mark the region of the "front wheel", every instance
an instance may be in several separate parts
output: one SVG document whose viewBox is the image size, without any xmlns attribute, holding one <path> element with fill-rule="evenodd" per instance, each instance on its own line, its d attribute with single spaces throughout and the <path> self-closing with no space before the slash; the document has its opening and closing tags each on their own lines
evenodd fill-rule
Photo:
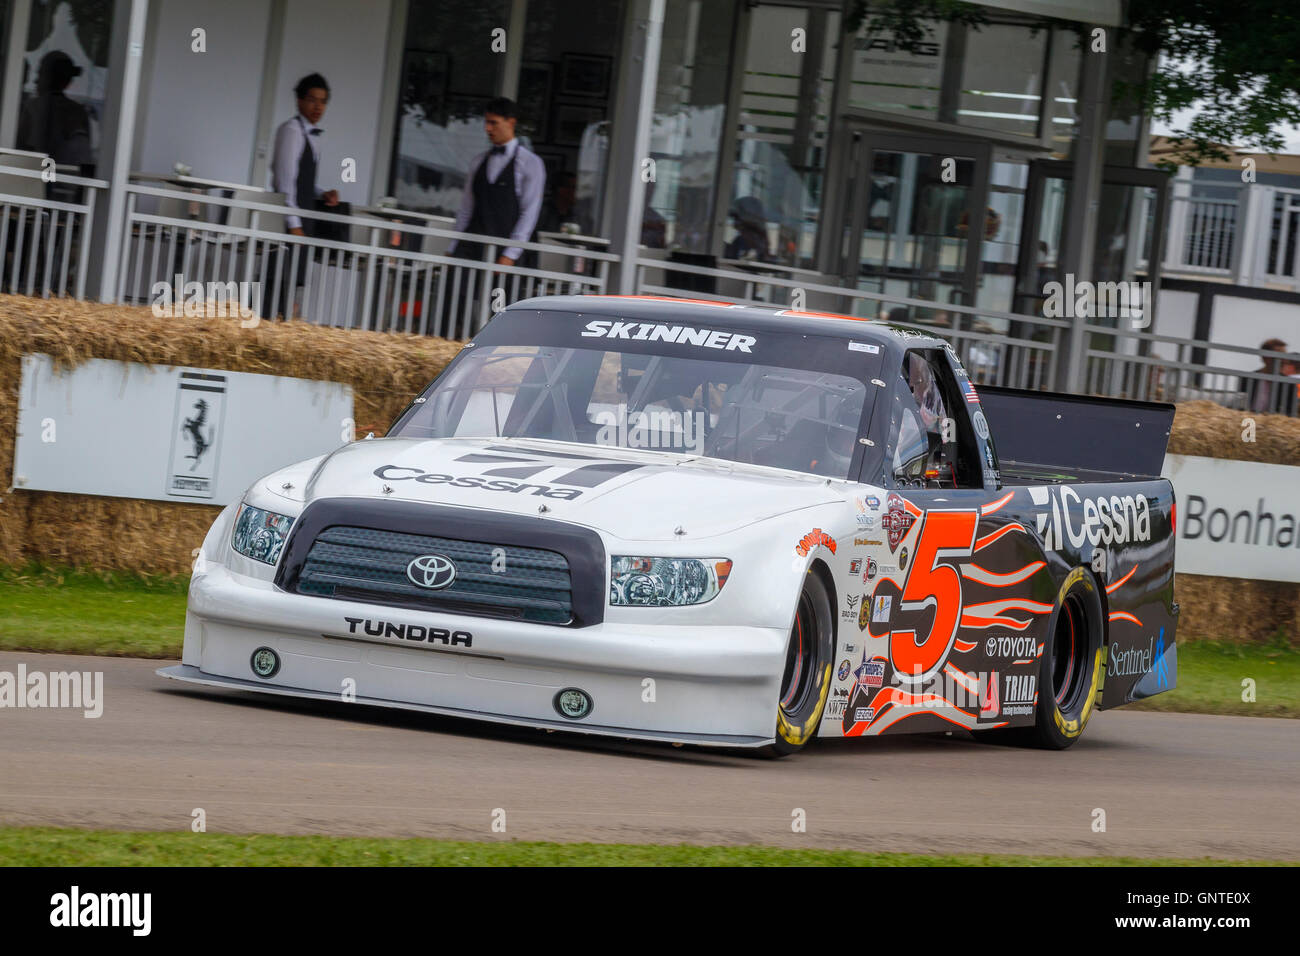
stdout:
<svg viewBox="0 0 1300 956">
<path fill-rule="evenodd" d="M 834 652 L 833 607 L 829 592 L 819 575 L 809 570 L 801 593 L 788 643 L 779 699 L 775 741 L 763 750 L 767 756 L 785 756 L 799 751 L 816 735 L 824 712 L 830 689 Z"/>
</svg>

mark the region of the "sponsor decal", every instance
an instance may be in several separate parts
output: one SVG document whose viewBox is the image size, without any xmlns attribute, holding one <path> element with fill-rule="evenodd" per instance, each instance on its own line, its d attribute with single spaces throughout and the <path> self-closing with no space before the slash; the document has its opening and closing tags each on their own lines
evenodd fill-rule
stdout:
<svg viewBox="0 0 1300 956">
<path fill-rule="evenodd" d="M 850 341 L 848 344 L 848 350 L 853 351 L 864 352 L 870 354 L 878 354 L 880 351 L 880 346 L 872 344 Z"/>
<path fill-rule="evenodd" d="M 860 559 L 850 560 L 849 567 L 850 574 L 856 574 L 860 573 L 862 563 Z"/>
<path fill-rule="evenodd" d="M 379 620 L 345 617 L 350 634 L 362 633 L 374 637 L 396 638 L 402 640 L 427 643 L 439 643 L 449 646 L 471 647 L 473 638 L 469 631 L 451 631 L 447 629 L 432 626 L 400 624 Z"/>
<path fill-rule="evenodd" d="M 842 620 L 852 621 L 856 617 L 858 604 L 862 596 L 850 595 L 845 598 L 849 609 L 842 611 Z"/>
<path fill-rule="evenodd" d="M 406 466 L 384 465 L 374 470 L 373 475 L 385 481 L 414 480 L 424 484 L 446 484 L 450 487 L 473 488 L 484 490 L 517 493 L 529 491 L 532 495 L 561 500 L 574 500 L 582 494 L 581 490 L 573 488 L 556 488 L 549 485 L 521 482 L 505 479 L 490 479 L 480 476 L 456 476 L 445 474 L 424 472 L 420 469 Z"/>
<path fill-rule="evenodd" d="M 981 409 L 976 409 L 973 416 L 973 422 L 976 433 L 983 440 L 987 441 L 990 433 L 989 427 L 985 416 Z M 990 461 L 990 467 L 992 467 L 992 462 Z M 991 452 L 989 456 L 991 459 Z"/>
<path fill-rule="evenodd" d="M 1155 650 L 1157 685 L 1158 689 L 1167 690 L 1170 686 L 1170 679 L 1168 671 L 1168 663 L 1165 653 L 1165 647 L 1163 637 L 1164 628 L 1161 627 Z"/>
<path fill-rule="evenodd" d="M 854 718 L 855 722 L 868 722 L 874 719 L 875 711 L 875 707 L 857 707 L 854 712 Z"/>
<path fill-rule="evenodd" d="M 854 546 L 883 546 L 883 539 L 867 538 L 860 538 L 854 537 Z"/>
<path fill-rule="evenodd" d="M 882 519 L 882 525 L 888 536 L 890 551 L 894 553 L 916 520 L 905 510 L 903 498 L 895 493 L 890 493 L 887 499 L 887 510 Z"/>
<path fill-rule="evenodd" d="M 1153 635 L 1145 649 L 1140 647 L 1133 647 L 1121 650 L 1116 642 L 1110 643 L 1110 655 L 1107 672 L 1109 676 L 1135 676 L 1147 673 L 1155 663 L 1158 651 L 1163 658 L 1163 639 L 1161 635 L 1160 648 L 1156 647 L 1156 639 Z M 1163 687 L 1168 685 L 1167 664 L 1166 669 Z"/>
<path fill-rule="evenodd" d="M 580 334 L 584 337 L 598 337 L 639 341 L 662 342 L 728 351 L 734 350 L 749 354 L 756 341 L 754 336 L 719 330 L 653 323 L 596 320 L 588 323 Z"/>
<path fill-rule="evenodd" d="M 1025 675 L 1005 675 L 1001 711 L 1002 716 L 1021 716 L 1033 714 L 1037 696 L 1036 682 L 1037 675 L 1027 674 Z"/>
<path fill-rule="evenodd" d="M 805 556 L 812 550 L 818 546 L 824 546 L 834 554 L 837 548 L 836 540 L 819 528 L 815 528 L 800 539 L 794 550 L 800 556 Z"/>
<path fill-rule="evenodd" d="M 985 642 L 985 650 L 988 657 L 1011 657 L 1019 659 L 1036 659 L 1038 655 L 1038 643 L 1035 637 L 1023 635 L 1001 635 L 988 637 Z"/>
<path fill-rule="evenodd" d="M 824 715 L 824 719 L 828 718 L 838 720 L 842 720 L 848 702 L 849 690 L 848 688 L 832 690 L 830 699 L 827 704 L 826 712 Z"/>
<path fill-rule="evenodd" d="M 864 582 L 869 581 L 875 578 L 879 569 L 877 562 L 873 559 L 868 559 L 867 569 L 864 573 Z"/>
<path fill-rule="evenodd" d="M 880 660 L 867 660 L 865 650 L 861 665 L 854 672 L 857 684 L 862 687 L 877 688 L 883 686 L 885 667 L 885 663 Z"/>
<path fill-rule="evenodd" d="M 1035 514 L 1038 532 L 1042 536 L 1044 550 L 1059 551 L 1067 542 L 1076 549 L 1088 542 L 1091 546 L 1143 542 L 1151 540 L 1150 511 L 1147 498 L 1142 494 L 1083 497 L 1068 485 L 1054 486 L 1030 486 L 1028 491 L 1034 504 L 1043 510 Z"/>
<path fill-rule="evenodd" d="M 861 604 L 858 619 L 858 625 L 861 630 L 866 630 L 869 623 L 871 601 L 864 595 Z"/>
<path fill-rule="evenodd" d="M 904 547 L 899 554 L 898 563 L 899 570 L 903 570 L 906 569 L 909 555 L 908 549 Z"/>
<path fill-rule="evenodd" d="M 892 596 L 886 595 L 882 595 L 874 598 L 873 603 L 872 622 L 888 622 L 890 617 L 892 604 Z"/>
<path fill-rule="evenodd" d="M 846 653 L 853 653 L 856 649 L 854 644 L 845 644 L 844 649 Z"/>
<path fill-rule="evenodd" d="M 851 663 L 847 658 L 841 662 L 837 671 L 838 679 L 842 681 L 848 678 L 852 669 Z"/>
<path fill-rule="evenodd" d="M 880 509 L 880 499 L 875 496 L 868 496 L 864 499 L 868 508 L 875 510 Z"/>
</svg>

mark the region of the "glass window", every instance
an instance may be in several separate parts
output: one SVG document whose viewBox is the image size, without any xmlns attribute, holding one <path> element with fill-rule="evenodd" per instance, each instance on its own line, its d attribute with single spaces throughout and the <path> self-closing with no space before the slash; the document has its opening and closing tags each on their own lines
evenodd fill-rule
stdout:
<svg viewBox="0 0 1300 956">
<path fill-rule="evenodd" d="M 841 478 L 847 478 L 868 391 L 863 382 L 845 375 L 799 368 L 751 364 L 742 353 L 726 358 L 693 359 L 612 349 L 485 345 L 464 357 L 426 393 L 426 399 L 400 421 L 391 434 L 396 437 L 517 437 L 554 440 L 606 447 L 648 448 Z"/>
<path fill-rule="evenodd" d="M 81 166 L 84 173 L 93 173 L 97 157 L 108 76 L 108 59 L 113 5 L 112 0 L 62 0 L 32 4 L 23 70 L 22 100 L 15 147 L 47 153 L 63 164 Z"/>
<path fill-rule="evenodd" d="M 599 235 L 605 192 L 612 106 L 617 76 L 624 3 L 607 0 L 594 4 L 586 0 L 529 0 L 517 99 L 520 110 L 519 135 L 528 137 L 547 167 L 547 190 L 538 224 L 539 232 L 559 232 L 566 223 L 576 223 L 582 235 Z"/>
<path fill-rule="evenodd" d="M 655 161 L 655 181 L 647 184 L 642 243 L 650 248 L 666 248 L 686 253 L 708 254 L 712 238 L 712 216 L 727 100 L 730 51 L 735 22 L 736 0 L 667 0 L 651 130 L 651 155 Z"/>
<path fill-rule="evenodd" d="M 1042 101 L 1042 88 L 1048 41 L 1048 29 L 1023 24 L 992 23 L 966 31 L 960 91 L 955 119 L 959 124 L 1035 138 L 1039 135 L 1039 120 Z"/>
<path fill-rule="evenodd" d="M 491 31 L 508 21 L 508 0 L 413 0 L 409 8 L 391 178 L 389 190 L 401 208 L 448 216 L 456 215 L 471 160 L 486 148 L 482 108 L 497 90 L 504 56 L 486 55 L 465 40 L 470 36 L 490 37 Z"/>
<path fill-rule="evenodd" d="M 838 12 L 761 4 L 751 11 L 737 138 L 737 147 L 724 258 L 753 260 L 808 267 L 812 264 L 820 213 L 829 114 L 840 20 Z M 792 49 L 794 30 L 803 30 L 807 48 L 799 52 Z"/>
<path fill-rule="evenodd" d="M 949 24 L 941 21 L 928 21 L 929 33 L 915 51 L 900 50 L 889 31 L 868 36 L 869 17 L 855 38 L 849 98 L 850 106 L 867 109 L 901 113 L 911 117 L 935 120 L 939 119 L 940 95 L 945 46 L 948 39 Z"/>
<path fill-rule="evenodd" d="M 901 381 L 892 466 L 895 480 L 904 486 L 948 488 L 982 487 L 983 474 L 979 464 L 978 448 L 967 424 L 967 415 L 958 408 L 963 403 L 943 354 L 937 350 L 912 350 L 905 354 L 900 372 Z"/>
</svg>

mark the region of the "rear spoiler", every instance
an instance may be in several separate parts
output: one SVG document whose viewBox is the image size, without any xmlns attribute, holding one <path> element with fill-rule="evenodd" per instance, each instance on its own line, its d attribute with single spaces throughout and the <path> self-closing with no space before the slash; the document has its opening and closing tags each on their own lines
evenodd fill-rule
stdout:
<svg viewBox="0 0 1300 956">
<path fill-rule="evenodd" d="M 980 385 L 979 396 L 991 429 L 1003 472 L 1036 478 L 1109 476 L 1154 478 L 1160 476 L 1175 411 L 1174 404 L 1087 396 Z"/>
</svg>

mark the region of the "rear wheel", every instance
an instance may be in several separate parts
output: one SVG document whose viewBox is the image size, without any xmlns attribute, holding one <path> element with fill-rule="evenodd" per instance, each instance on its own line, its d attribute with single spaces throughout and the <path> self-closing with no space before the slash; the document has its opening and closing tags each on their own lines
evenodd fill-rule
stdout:
<svg viewBox="0 0 1300 956">
<path fill-rule="evenodd" d="M 1081 735 L 1096 705 L 1104 662 L 1103 640 L 1104 618 L 1102 603 L 1095 580 L 1085 568 L 1074 568 L 1063 584 L 1058 599 L 1051 639 L 1040 660 L 1039 697 L 1031 743 L 1049 749 L 1064 749 L 1072 745 Z"/>
<path fill-rule="evenodd" d="M 1058 594 L 1049 637 L 1039 658 L 1035 723 L 1031 726 L 977 732 L 977 736 L 990 742 L 1022 745 L 1061 750 L 1073 745 L 1081 735 L 1096 705 L 1104 662 L 1103 637 L 1105 620 L 1100 596 L 1094 578 L 1084 567 L 1077 567 L 1068 574 Z"/>
<path fill-rule="evenodd" d="M 763 751 L 770 756 L 784 756 L 801 750 L 816 735 L 828 698 L 831 680 L 834 644 L 832 603 L 827 587 L 817 574 L 809 570 L 802 589 L 788 643 L 780 691 L 775 741 Z"/>
</svg>

